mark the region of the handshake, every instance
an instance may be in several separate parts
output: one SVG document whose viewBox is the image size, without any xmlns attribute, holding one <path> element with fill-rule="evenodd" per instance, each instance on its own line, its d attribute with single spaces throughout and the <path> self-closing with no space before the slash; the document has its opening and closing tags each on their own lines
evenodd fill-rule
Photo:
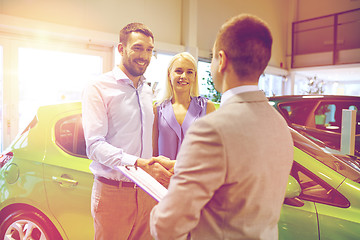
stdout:
<svg viewBox="0 0 360 240">
<path fill-rule="evenodd" d="M 150 159 L 145 159 L 139 158 L 136 162 L 136 166 L 140 167 L 148 173 L 164 186 L 168 187 L 170 180 L 171 177 L 174 173 L 174 167 L 176 160 L 171 160 L 168 158 L 163 156 L 159 156 L 157 157 L 153 157 Z"/>
</svg>

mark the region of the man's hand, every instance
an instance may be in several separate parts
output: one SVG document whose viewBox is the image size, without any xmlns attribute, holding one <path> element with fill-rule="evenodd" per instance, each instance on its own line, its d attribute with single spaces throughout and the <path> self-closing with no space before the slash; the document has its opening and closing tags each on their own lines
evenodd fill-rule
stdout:
<svg viewBox="0 0 360 240">
<path fill-rule="evenodd" d="M 168 187 L 170 180 L 170 179 L 173 174 L 160 164 L 154 161 L 152 160 L 154 159 L 143 159 L 139 158 L 136 162 L 136 166 L 140 167 L 152 176 L 163 185 L 163 186 Z"/>
<path fill-rule="evenodd" d="M 157 157 L 152 157 L 152 158 L 149 163 L 150 165 L 155 163 L 159 163 L 160 164 L 168 170 L 169 172 L 174 173 L 174 165 L 175 167 L 176 160 L 171 160 L 168 158 L 163 156 L 159 156 Z"/>
</svg>

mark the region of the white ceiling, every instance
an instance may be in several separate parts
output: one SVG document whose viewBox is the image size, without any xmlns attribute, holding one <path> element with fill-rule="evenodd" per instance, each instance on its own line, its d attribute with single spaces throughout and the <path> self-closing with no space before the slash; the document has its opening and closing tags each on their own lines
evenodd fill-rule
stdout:
<svg viewBox="0 0 360 240">
<path fill-rule="evenodd" d="M 307 77 L 311 77 L 317 76 L 317 78 L 326 81 L 350 82 L 359 82 L 360 85 L 360 64 L 352 64 L 350 65 L 333 66 L 319 67 L 308 68 L 296 69 L 291 69 L 298 75 L 302 75 Z"/>
</svg>

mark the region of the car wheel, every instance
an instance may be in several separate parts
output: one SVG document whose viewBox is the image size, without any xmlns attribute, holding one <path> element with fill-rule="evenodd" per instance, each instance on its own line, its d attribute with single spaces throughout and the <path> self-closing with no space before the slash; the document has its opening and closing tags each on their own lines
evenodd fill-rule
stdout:
<svg viewBox="0 0 360 240">
<path fill-rule="evenodd" d="M 0 238 L 5 240 L 10 239 L 22 240 L 26 239 L 41 240 L 50 240 L 54 239 L 52 236 L 52 232 L 43 216 L 36 212 L 33 212 L 21 210 L 17 210 L 4 219 L 0 226 Z"/>
</svg>

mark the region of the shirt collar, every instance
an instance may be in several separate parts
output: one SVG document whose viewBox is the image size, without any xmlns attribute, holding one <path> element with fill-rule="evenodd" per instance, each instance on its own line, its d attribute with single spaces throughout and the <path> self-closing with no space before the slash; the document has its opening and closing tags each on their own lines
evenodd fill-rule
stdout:
<svg viewBox="0 0 360 240">
<path fill-rule="evenodd" d="M 241 86 L 233 88 L 228 90 L 222 94 L 220 106 L 224 104 L 227 100 L 233 96 L 238 94 L 241 93 L 253 91 L 257 91 L 259 90 L 258 86 L 254 85 L 243 85 L 245 86 Z"/>
<path fill-rule="evenodd" d="M 127 82 L 133 85 L 133 83 L 129 78 L 119 67 L 120 66 L 115 66 L 112 71 L 115 79 L 118 81 L 120 80 L 121 81 Z M 140 78 L 138 86 L 140 86 L 145 82 L 146 78 L 142 75 Z"/>
</svg>

